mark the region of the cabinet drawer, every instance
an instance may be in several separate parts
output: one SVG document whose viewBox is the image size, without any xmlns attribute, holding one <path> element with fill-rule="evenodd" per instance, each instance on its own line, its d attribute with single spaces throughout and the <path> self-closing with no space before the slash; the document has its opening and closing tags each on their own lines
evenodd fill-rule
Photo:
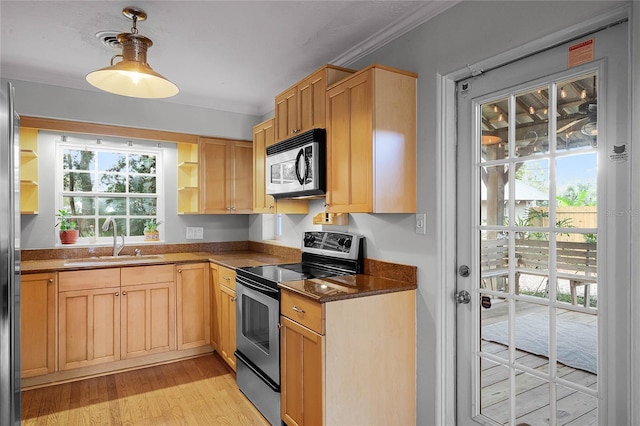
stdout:
<svg viewBox="0 0 640 426">
<path fill-rule="evenodd" d="M 323 305 L 302 296 L 283 290 L 281 293 L 281 314 L 302 325 L 320 334 L 324 334 L 324 312 Z"/>
<path fill-rule="evenodd" d="M 172 282 L 174 281 L 174 265 L 169 264 L 167 265 L 154 265 L 133 267 L 121 268 L 121 285 L 126 286 L 144 284 Z"/>
<path fill-rule="evenodd" d="M 97 289 L 113 287 L 120 287 L 120 268 L 111 268 L 109 269 L 83 270 L 79 271 L 64 271 L 59 273 L 59 292 L 79 290 Z"/>
<path fill-rule="evenodd" d="M 225 267 L 219 266 L 218 273 L 219 284 L 228 288 L 235 291 L 236 287 L 235 284 L 236 278 L 236 274 L 234 270 Z"/>
</svg>

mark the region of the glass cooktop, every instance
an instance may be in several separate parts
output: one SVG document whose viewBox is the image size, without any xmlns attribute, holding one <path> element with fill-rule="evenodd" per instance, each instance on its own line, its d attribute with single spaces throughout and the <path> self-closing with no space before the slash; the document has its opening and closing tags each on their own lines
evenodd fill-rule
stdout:
<svg viewBox="0 0 640 426">
<path fill-rule="evenodd" d="M 269 281 L 276 282 L 293 281 L 317 278 L 322 278 L 339 275 L 339 272 L 324 269 L 302 263 L 296 263 L 294 264 L 268 265 L 263 266 L 239 268 L 248 273 L 262 278 Z"/>
</svg>

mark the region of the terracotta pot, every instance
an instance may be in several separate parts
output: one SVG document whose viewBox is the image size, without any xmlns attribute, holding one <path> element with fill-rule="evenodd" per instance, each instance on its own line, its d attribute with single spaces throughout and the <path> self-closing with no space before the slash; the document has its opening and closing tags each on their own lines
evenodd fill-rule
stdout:
<svg viewBox="0 0 640 426">
<path fill-rule="evenodd" d="M 59 231 L 59 235 L 61 243 L 64 244 L 73 244 L 77 241 L 79 234 L 79 230 L 75 229 L 73 230 Z"/>
</svg>

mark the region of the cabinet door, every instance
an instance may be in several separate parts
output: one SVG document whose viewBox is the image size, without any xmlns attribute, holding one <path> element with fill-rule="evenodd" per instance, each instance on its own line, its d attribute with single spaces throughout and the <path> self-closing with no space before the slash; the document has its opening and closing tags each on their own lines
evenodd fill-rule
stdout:
<svg viewBox="0 0 640 426">
<path fill-rule="evenodd" d="M 281 316 L 281 413 L 282 419 L 288 426 L 301 425 L 323 425 L 323 390 L 324 364 L 323 360 L 324 346 L 324 336 L 318 334 L 286 317 Z"/>
<path fill-rule="evenodd" d="M 299 107 L 299 113 L 300 133 L 314 128 L 326 128 L 325 114 L 326 84 L 325 78 L 326 70 L 323 68 L 301 81 L 298 85 Z"/>
<path fill-rule="evenodd" d="M 230 154 L 232 158 L 230 162 L 231 169 L 231 197 L 230 204 L 232 213 L 241 214 L 246 214 L 253 213 L 253 170 L 254 166 L 253 159 L 253 144 L 249 142 L 234 141 L 236 142 L 230 142 Z"/>
<path fill-rule="evenodd" d="M 282 93 L 275 98 L 276 140 L 279 141 L 289 138 L 299 129 L 298 114 L 298 94 L 297 87 L 292 87 L 292 88 Z"/>
<path fill-rule="evenodd" d="M 332 87 L 327 93 L 327 137 L 328 141 L 327 212 L 373 212 L 372 178 L 373 110 L 372 100 L 373 90 L 371 74 L 365 73 Z"/>
<path fill-rule="evenodd" d="M 55 372 L 55 355 L 56 323 L 55 316 L 56 310 L 57 278 L 55 273 L 44 273 L 42 274 L 29 274 L 21 276 L 21 302 L 20 306 L 21 312 L 21 333 L 20 337 L 21 349 L 21 376 L 25 378 Z"/>
<path fill-rule="evenodd" d="M 163 352 L 175 349 L 175 285 L 173 281 L 161 283 L 128 286 L 122 287 L 121 296 L 121 358 L 123 359 Z"/>
<path fill-rule="evenodd" d="M 222 285 L 220 287 L 221 313 L 221 346 L 220 355 L 235 372 L 236 369 L 236 359 L 234 353 L 236 349 L 236 291 Z"/>
<path fill-rule="evenodd" d="M 221 350 L 221 324 L 220 326 L 221 315 L 220 288 L 218 274 L 218 265 L 211 263 L 210 266 L 210 294 L 211 298 L 210 303 L 210 314 L 211 322 L 210 339 L 211 345 L 219 354 Z"/>
<path fill-rule="evenodd" d="M 177 349 L 179 350 L 203 346 L 210 343 L 210 321 L 209 290 L 209 264 L 204 262 L 199 264 L 190 264 L 176 265 L 177 275 L 177 285 L 176 289 L 177 297 Z"/>
<path fill-rule="evenodd" d="M 231 169 L 230 164 L 229 146 L 228 141 L 224 140 L 209 138 L 201 138 L 201 144 L 202 186 L 201 190 L 202 196 L 201 204 L 203 207 L 203 213 L 208 214 L 212 214 L 229 213 L 231 208 L 230 178 L 229 174 Z"/>
<path fill-rule="evenodd" d="M 274 142 L 275 138 L 274 129 L 274 120 L 270 119 L 253 127 L 253 155 L 254 165 L 253 205 L 254 213 L 275 213 L 275 201 L 272 196 L 266 194 L 266 147 Z"/>
<path fill-rule="evenodd" d="M 120 287 L 89 290 L 68 291 L 59 293 L 59 369 L 63 370 L 110 362 L 120 360 Z"/>
</svg>

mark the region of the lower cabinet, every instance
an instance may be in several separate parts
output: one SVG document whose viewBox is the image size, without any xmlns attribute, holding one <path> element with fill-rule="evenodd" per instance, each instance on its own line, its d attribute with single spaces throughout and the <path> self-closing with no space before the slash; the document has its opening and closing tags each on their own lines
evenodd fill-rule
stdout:
<svg viewBox="0 0 640 426">
<path fill-rule="evenodd" d="M 56 323 L 57 273 L 39 273 L 22 275 L 21 280 L 21 334 L 20 338 L 21 348 L 21 376 L 26 378 L 55 372 Z"/>
<path fill-rule="evenodd" d="M 399 292 L 321 303 L 283 289 L 281 295 L 281 419 L 289 426 L 336 424 L 416 424 L 416 335 L 415 290 Z"/>
<path fill-rule="evenodd" d="M 176 265 L 177 321 L 177 349 L 181 350 L 203 346 L 209 344 L 211 336 L 210 321 L 209 268 L 209 263 L 197 263 L 193 264 L 184 264 Z"/>
<path fill-rule="evenodd" d="M 59 272 L 59 369 L 64 370 L 120 360 L 120 268 L 112 269 Z"/>
<path fill-rule="evenodd" d="M 175 285 L 173 265 L 160 265 L 124 268 L 121 269 L 121 359 L 125 359 L 174 350 L 176 345 Z"/>
<path fill-rule="evenodd" d="M 235 371 L 236 369 L 236 359 L 234 353 L 236 349 L 236 310 L 235 271 L 231 269 L 218 265 L 212 263 L 211 267 L 212 277 L 211 281 L 212 293 L 212 307 L 213 313 L 211 339 L 212 337 L 212 345 L 226 363 Z"/>
</svg>

